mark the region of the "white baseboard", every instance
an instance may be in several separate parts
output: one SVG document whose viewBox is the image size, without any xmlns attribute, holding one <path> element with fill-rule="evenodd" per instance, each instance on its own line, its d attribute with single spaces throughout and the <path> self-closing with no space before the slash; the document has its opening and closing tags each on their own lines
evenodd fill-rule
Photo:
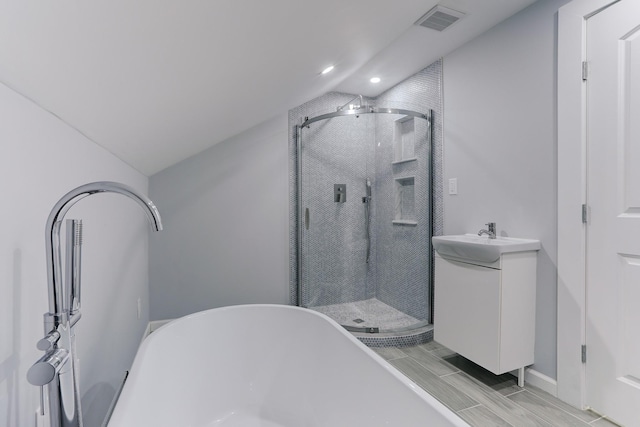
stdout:
<svg viewBox="0 0 640 427">
<path fill-rule="evenodd" d="M 557 381 L 531 368 L 527 368 L 525 371 L 525 388 L 527 383 L 538 388 L 550 394 L 555 397 L 557 397 Z"/>
<path fill-rule="evenodd" d="M 149 321 L 146 327 L 145 331 L 142 337 L 142 342 L 151 332 L 151 328 L 150 330 L 151 324 Z"/>
<path fill-rule="evenodd" d="M 176 319 L 166 319 L 164 320 L 160 320 L 150 321 L 148 325 L 147 330 L 145 337 L 152 333 L 158 329 L 162 326 Z"/>
<path fill-rule="evenodd" d="M 175 319 L 165 319 L 167 320 L 163 320 L 151 321 L 148 323 L 142 338 L 140 344 L 153 332 L 162 326 L 170 322 Z"/>
</svg>

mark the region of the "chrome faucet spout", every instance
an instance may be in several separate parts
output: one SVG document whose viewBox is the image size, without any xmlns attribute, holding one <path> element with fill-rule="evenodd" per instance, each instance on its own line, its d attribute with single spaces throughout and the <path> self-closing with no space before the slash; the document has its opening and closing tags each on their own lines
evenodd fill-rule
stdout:
<svg viewBox="0 0 640 427">
<path fill-rule="evenodd" d="M 60 242 L 60 230 L 64 216 L 75 203 L 87 196 L 98 193 L 110 192 L 125 195 L 132 199 L 142 207 L 146 214 L 153 230 L 159 231 L 163 229 L 160 215 L 155 205 L 150 199 L 128 186 L 117 182 L 102 181 L 83 185 L 69 192 L 60 199 L 53 208 L 46 223 L 46 241 L 47 267 L 49 290 L 49 313 L 58 314 L 63 312 L 64 306 L 62 302 L 62 283 L 59 246 Z"/>
<path fill-rule="evenodd" d="M 127 196 L 139 204 L 145 212 L 153 230 L 158 231 L 163 229 L 160 215 L 155 205 L 150 199 L 128 186 L 117 182 L 101 181 L 83 185 L 72 190 L 62 197 L 54 206 L 47 220 L 45 232 L 49 305 L 49 312 L 44 315 L 44 328 L 45 338 L 38 342 L 38 348 L 47 352 L 44 356 L 32 366 L 28 373 L 28 379 L 31 384 L 42 386 L 47 385 L 49 396 L 49 418 L 51 427 L 83 427 L 80 405 L 80 398 L 74 358 L 75 338 L 74 326 L 80 318 L 80 290 L 79 277 L 67 277 L 70 289 L 66 292 L 68 301 L 64 300 L 60 242 L 60 231 L 64 216 L 75 203 L 87 196 L 98 193 L 108 192 L 121 194 Z M 76 265 L 71 262 L 68 274 L 72 276 L 80 274 L 79 266 L 80 260 L 79 249 L 71 249 L 66 258 L 75 258 Z M 77 235 L 77 240 L 74 244 L 74 236 L 71 232 L 67 239 L 67 244 L 80 246 L 82 234 Z M 72 220 L 71 226 L 78 227 L 77 231 L 81 233 L 81 225 L 79 221 Z"/>
<path fill-rule="evenodd" d="M 488 229 L 482 229 L 478 232 L 478 236 L 483 236 L 481 235 L 487 234 L 488 235 L 490 239 L 496 239 L 496 223 L 494 222 L 490 222 L 484 225 L 487 225 Z"/>
</svg>

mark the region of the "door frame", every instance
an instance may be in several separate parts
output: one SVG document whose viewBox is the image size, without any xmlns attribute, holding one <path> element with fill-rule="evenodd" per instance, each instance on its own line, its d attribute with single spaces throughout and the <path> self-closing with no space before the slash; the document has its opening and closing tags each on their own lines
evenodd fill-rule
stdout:
<svg viewBox="0 0 640 427">
<path fill-rule="evenodd" d="M 586 116 L 587 110 L 586 83 L 582 80 L 583 70 L 582 64 L 586 57 L 586 23 L 588 18 L 620 0 L 574 0 L 559 9 L 558 16 L 557 81 L 558 190 L 557 326 L 557 394 L 560 399 L 580 408 L 585 408 L 586 384 L 586 370 L 582 360 L 581 346 L 585 344 L 586 330 L 586 227 L 582 220 L 582 205 L 586 203 L 587 189 L 587 147 Z"/>
</svg>

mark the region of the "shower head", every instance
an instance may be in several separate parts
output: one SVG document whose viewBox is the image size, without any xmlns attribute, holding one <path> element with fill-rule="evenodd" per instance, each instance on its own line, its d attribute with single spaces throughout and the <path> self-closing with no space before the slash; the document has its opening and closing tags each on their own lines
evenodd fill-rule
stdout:
<svg viewBox="0 0 640 427">
<path fill-rule="evenodd" d="M 359 110 L 367 107 L 365 103 L 362 95 L 358 95 L 343 105 L 336 108 L 338 112 L 343 111 L 348 106 L 347 110 Z M 355 104 L 352 102 L 356 100 L 360 100 L 358 104 Z"/>
<path fill-rule="evenodd" d="M 369 178 L 367 178 L 366 181 L 366 196 L 369 198 L 371 198 L 371 182 Z"/>
</svg>

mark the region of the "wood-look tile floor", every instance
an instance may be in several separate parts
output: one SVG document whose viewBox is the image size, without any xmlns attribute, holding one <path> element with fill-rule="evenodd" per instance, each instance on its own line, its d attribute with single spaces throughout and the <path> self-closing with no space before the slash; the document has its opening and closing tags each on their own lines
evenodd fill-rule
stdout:
<svg viewBox="0 0 640 427">
<path fill-rule="evenodd" d="M 505 374 L 497 376 L 439 344 L 434 341 L 413 347 L 395 348 L 374 348 L 372 349 L 412 380 L 448 407 L 472 426 L 477 427 L 501 426 L 524 427 L 613 427 L 617 425 L 594 413 L 574 408 L 542 390 L 526 384 L 524 388 L 518 387 L 516 379 L 513 375 Z"/>
</svg>

